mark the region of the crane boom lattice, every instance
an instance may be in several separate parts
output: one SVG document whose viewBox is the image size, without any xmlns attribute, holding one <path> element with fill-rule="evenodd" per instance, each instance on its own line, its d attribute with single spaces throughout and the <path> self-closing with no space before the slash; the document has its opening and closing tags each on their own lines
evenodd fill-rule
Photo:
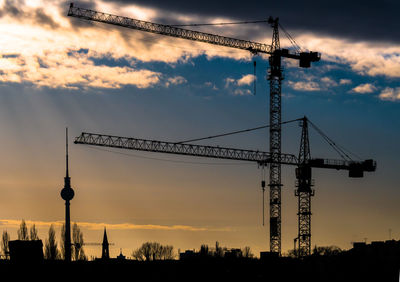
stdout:
<svg viewBox="0 0 400 282">
<path fill-rule="evenodd" d="M 155 23 L 110 14 L 77 7 L 71 4 L 68 14 L 68 16 L 71 16 L 88 20 L 106 23 L 147 32 L 169 36 L 196 41 L 222 46 L 246 50 L 256 53 L 264 53 L 271 54 L 271 45 L 251 41 L 232 38 L 213 34 L 190 30 L 181 28 L 174 26 Z"/>
</svg>

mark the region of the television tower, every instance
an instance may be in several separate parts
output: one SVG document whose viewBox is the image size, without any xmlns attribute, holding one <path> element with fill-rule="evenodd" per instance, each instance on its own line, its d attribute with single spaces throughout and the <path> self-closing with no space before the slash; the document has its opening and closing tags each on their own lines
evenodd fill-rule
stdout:
<svg viewBox="0 0 400 282">
<path fill-rule="evenodd" d="M 70 263 L 71 259 L 71 243 L 70 220 L 70 200 L 72 200 L 74 196 L 74 191 L 71 186 L 70 182 L 68 160 L 68 128 L 66 128 L 66 175 L 64 179 L 64 187 L 61 191 L 61 196 L 64 201 L 65 199 L 65 240 L 64 244 L 65 252 L 65 261 Z"/>
</svg>

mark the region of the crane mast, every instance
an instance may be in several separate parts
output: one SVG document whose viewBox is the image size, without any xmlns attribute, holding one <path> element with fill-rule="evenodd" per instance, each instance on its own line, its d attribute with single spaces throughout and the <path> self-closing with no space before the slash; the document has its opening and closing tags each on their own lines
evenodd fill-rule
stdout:
<svg viewBox="0 0 400 282">
<path fill-rule="evenodd" d="M 68 16 L 94 21 L 162 35 L 190 40 L 249 51 L 255 54 L 260 53 L 270 54 L 269 63 L 268 78 L 270 86 L 270 112 L 269 116 L 270 120 L 270 131 L 269 148 L 271 155 L 269 184 L 270 190 L 270 251 L 281 254 L 281 166 L 280 158 L 282 157 L 281 151 L 281 88 L 283 77 L 281 63 L 281 58 L 288 58 L 298 60 L 300 67 L 305 68 L 310 67 L 312 62 L 316 62 L 320 60 L 320 54 L 317 52 L 301 52 L 297 50 L 293 52 L 288 49 L 280 48 L 279 33 L 279 18 L 274 19 L 270 17 L 268 21 L 273 29 L 273 36 L 271 45 L 212 34 L 180 28 L 175 26 L 159 24 L 110 14 L 77 7 L 71 3 L 68 13 Z"/>
<path fill-rule="evenodd" d="M 279 29 L 279 18 L 274 19 L 269 18 L 269 22 L 273 28 L 272 47 L 272 52 L 269 58 L 269 73 L 268 78 L 270 85 L 269 123 L 270 125 L 269 148 L 273 161 L 270 166 L 269 182 L 270 192 L 270 251 L 281 254 L 281 186 L 281 165 L 279 162 L 281 151 L 281 86 L 283 77 L 282 73 L 280 52 Z"/>
<path fill-rule="evenodd" d="M 310 164 L 311 156 L 308 131 L 308 122 L 306 117 L 304 117 L 301 124 L 302 130 L 299 154 L 298 160 L 299 164 L 296 170 L 296 187 L 295 194 L 298 198 L 298 235 L 297 240 L 298 244 L 297 253 L 297 257 L 303 257 L 311 254 L 311 198 L 316 192 L 312 189 L 313 183 L 311 176 L 311 168 Z"/>
</svg>

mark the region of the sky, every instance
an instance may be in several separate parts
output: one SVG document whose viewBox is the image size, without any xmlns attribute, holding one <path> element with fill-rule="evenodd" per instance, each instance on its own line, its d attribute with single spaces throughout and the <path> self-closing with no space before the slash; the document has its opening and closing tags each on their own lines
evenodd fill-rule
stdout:
<svg viewBox="0 0 400 282">
<path fill-rule="evenodd" d="M 45 241 L 50 224 L 55 224 L 58 239 L 64 216 L 64 203 L 60 196 L 65 174 L 65 127 L 70 129 L 70 174 L 75 197 L 71 202 L 71 220 L 81 227 L 86 242 L 100 243 L 106 226 L 112 257 L 122 253 L 128 256 L 145 241 L 154 241 L 175 246 L 175 250 L 199 249 L 201 244 L 214 245 L 216 241 L 229 248 L 250 246 L 255 254 L 269 250 L 269 227 L 262 224 L 261 170 L 253 163 L 216 160 L 99 148 L 73 144 L 73 139 L 83 131 L 96 133 L 170 141 L 178 141 L 260 126 L 269 123 L 269 89 L 267 80 L 268 56 L 252 55 L 245 51 L 168 37 L 67 17 L 69 2 L 50 0 L 2 0 L 0 4 L 0 124 L 2 151 L 0 166 L 0 231 L 8 231 L 15 240 L 20 221 L 24 219 L 30 228 L 34 223 Z M 314 1 L 287 1 L 261 4 L 257 1 L 124 1 L 75 1 L 76 6 L 164 24 L 210 23 L 263 20 L 270 16 L 279 17 L 282 25 L 303 49 L 320 52 L 322 60 L 308 69 L 300 69 L 296 61 L 284 60 L 285 77 L 282 89 L 282 121 L 306 116 L 336 142 L 364 159 L 372 158 L 377 161 L 377 171 L 359 179 L 350 179 L 345 171 L 313 169 L 315 196 L 312 201 L 312 245 L 324 246 L 333 245 L 349 250 L 352 242 L 400 239 L 399 206 L 400 193 L 398 182 L 400 127 L 400 23 L 396 17 L 400 4 L 395 1 L 323 1 L 316 5 Z M 282 252 L 290 250 L 297 233 L 297 202 L 294 195 L 295 183 L 294 167 L 283 166 L 282 174 Z M 267 23 L 240 25 L 193 27 L 197 30 L 269 44 L 273 33 Z M 197 143 L 267 151 L 269 138 L 267 129 Z M 298 154 L 301 129 L 295 122 L 282 128 L 282 152 Z M 340 158 L 316 132 L 310 129 L 311 156 L 323 158 Z M 86 246 L 88 257 L 101 256 L 101 246 Z M 281 47 L 290 48 L 290 42 L 281 31 Z M 258 63 L 254 77 L 253 60 Z M 254 79 L 258 90 L 252 91 Z"/>
</svg>

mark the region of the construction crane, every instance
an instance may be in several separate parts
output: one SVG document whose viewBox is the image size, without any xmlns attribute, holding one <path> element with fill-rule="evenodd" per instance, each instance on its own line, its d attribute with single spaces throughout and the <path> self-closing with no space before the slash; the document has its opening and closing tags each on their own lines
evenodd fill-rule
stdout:
<svg viewBox="0 0 400 282">
<path fill-rule="evenodd" d="M 269 61 L 268 78 L 270 86 L 269 113 L 270 132 L 269 143 L 269 149 L 273 162 L 270 163 L 269 183 L 270 191 L 270 251 L 281 254 L 281 167 L 280 161 L 281 153 L 281 87 L 283 78 L 283 70 L 281 64 L 282 58 L 287 58 L 294 59 L 299 61 L 299 66 L 303 68 L 309 68 L 312 62 L 316 62 L 320 60 L 320 53 L 309 51 L 308 52 L 302 51 L 295 43 L 295 51 L 291 51 L 280 47 L 279 30 L 279 18 L 274 18 L 270 17 L 267 22 L 270 24 L 273 30 L 272 43 L 271 45 L 245 40 L 185 29 L 176 26 L 160 24 L 100 12 L 88 9 L 76 7 L 71 2 L 68 15 L 74 17 L 123 27 L 152 33 L 222 46 L 245 50 L 249 51 L 254 54 L 270 54 Z M 294 40 L 288 35 L 290 41 L 294 44 Z"/>
<path fill-rule="evenodd" d="M 298 237 L 294 240 L 298 242 L 297 254 L 300 258 L 311 254 L 311 198 L 314 194 L 314 190 L 310 189 L 313 185 L 311 177 L 311 168 L 320 168 L 342 170 L 348 170 L 350 177 L 363 177 L 364 171 L 371 172 L 376 170 L 376 162 L 370 159 L 362 161 L 352 161 L 331 159 L 311 158 L 308 134 L 308 120 L 305 116 L 302 120 L 302 131 L 299 156 L 291 154 L 280 153 L 278 160 L 274 157 L 274 153 L 260 151 L 210 146 L 151 140 L 89 133 L 83 133 L 75 139 L 74 144 L 81 144 L 115 148 L 151 152 L 174 154 L 189 156 L 256 162 L 258 165 L 263 166 L 276 164 L 297 166 L 296 170 L 297 188 L 295 194 L 298 198 Z"/>
</svg>

